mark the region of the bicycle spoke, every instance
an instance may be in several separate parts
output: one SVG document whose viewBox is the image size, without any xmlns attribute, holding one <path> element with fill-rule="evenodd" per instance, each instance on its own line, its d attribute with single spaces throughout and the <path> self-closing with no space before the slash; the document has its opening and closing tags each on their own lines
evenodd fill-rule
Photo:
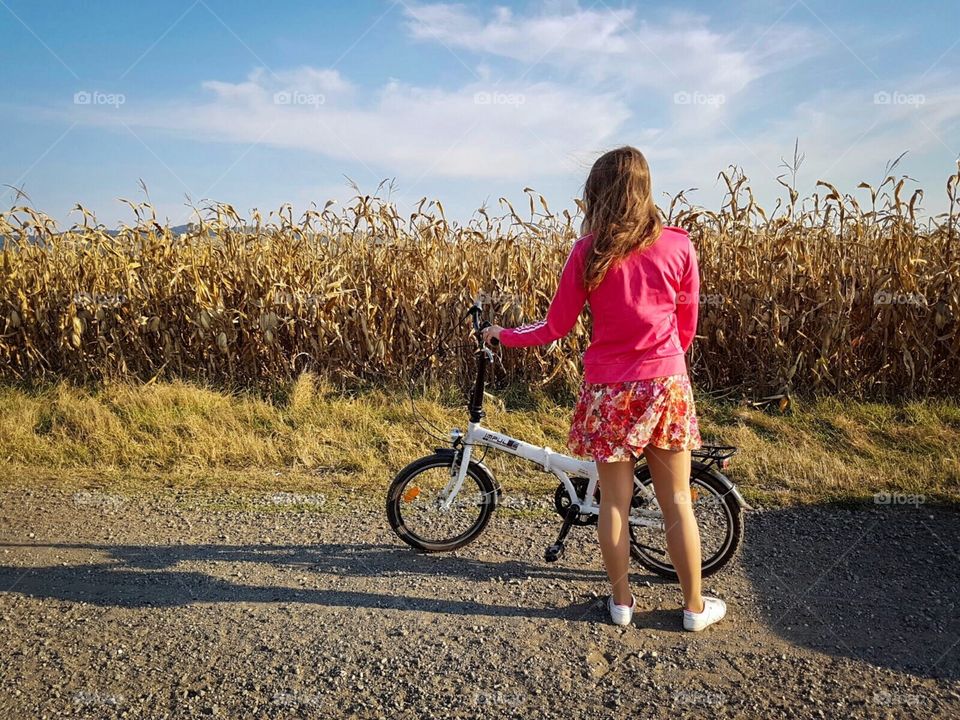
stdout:
<svg viewBox="0 0 960 720">
<path fill-rule="evenodd" d="M 691 478 L 691 502 L 699 529 L 703 564 L 709 565 L 725 552 L 729 544 L 730 518 L 722 497 L 718 492 L 696 478 Z M 666 569 L 673 570 L 667 550 L 664 530 L 656 527 L 632 526 L 631 530 L 634 546 L 647 554 L 649 558 Z M 631 511 L 634 517 L 649 515 L 648 510 L 635 508 Z"/>
<path fill-rule="evenodd" d="M 407 530 L 425 542 L 432 543 L 448 542 L 468 532 L 475 524 L 485 503 L 485 495 L 469 476 L 463 486 L 446 508 L 444 492 L 449 480 L 449 466 L 426 468 L 410 480 L 401 496 L 400 512 L 403 523 Z"/>
</svg>

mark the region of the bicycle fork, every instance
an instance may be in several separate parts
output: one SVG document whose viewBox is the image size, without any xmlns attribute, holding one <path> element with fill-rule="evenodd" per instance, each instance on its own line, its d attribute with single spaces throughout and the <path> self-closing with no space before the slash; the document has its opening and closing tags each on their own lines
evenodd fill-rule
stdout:
<svg viewBox="0 0 960 720">
<path fill-rule="evenodd" d="M 441 495 L 439 507 L 442 511 L 447 511 L 463 485 L 470 460 L 472 448 L 472 444 L 464 444 L 454 455 L 450 470 L 450 478 Z M 580 514 L 580 504 L 573 503 L 567 510 L 556 541 L 545 550 L 544 557 L 546 562 L 556 562 L 564 555 L 565 541 L 572 527 Z"/>
<path fill-rule="evenodd" d="M 473 448 L 472 444 L 463 444 L 459 451 L 455 451 L 453 455 L 453 459 L 450 470 L 450 478 L 441 495 L 439 508 L 445 512 L 449 510 L 454 498 L 457 496 L 465 480 Z"/>
</svg>

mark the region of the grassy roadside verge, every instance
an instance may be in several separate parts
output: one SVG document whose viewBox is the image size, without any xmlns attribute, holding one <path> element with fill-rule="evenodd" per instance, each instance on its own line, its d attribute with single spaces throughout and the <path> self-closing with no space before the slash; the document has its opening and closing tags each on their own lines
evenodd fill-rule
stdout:
<svg viewBox="0 0 960 720">
<path fill-rule="evenodd" d="M 407 463 L 443 443 L 431 441 L 412 420 L 409 400 L 402 394 L 377 389 L 345 396 L 311 375 L 304 375 L 282 400 L 272 401 L 245 395 L 231 395 L 180 382 L 139 386 L 118 384 L 91 391 L 63 385 L 28 391 L 8 386 L 0 389 L 0 476 L 5 487 L 52 487 L 68 490 L 90 489 L 125 494 L 229 491 L 236 498 L 267 493 L 320 493 L 331 499 L 379 502 L 392 475 Z M 699 399 L 698 407 L 705 439 L 739 446 L 741 450 L 728 471 L 750 502 L 766 506 L 829 502 L 872 502 L 875 494 L 922 498 L 924 502 L 960 505 L 960 407 L 954 402 L 934 400 L 901 404 L 877 404 L 827 399 L 795 403 L 788 415 Z M 530 441 L 563 450 L 571 407 L 536 399 L 516 408 L 490 403 L 486 424 Z M 486 460 L 508 493 L 549 496 L 555 484 L 551 477 L 520 461 L 491 451 Z M 438 396 L 417 402 L 418 410 L 441 430 L 466 423 L 463 409 L 440 401 Z"/>
</svg>

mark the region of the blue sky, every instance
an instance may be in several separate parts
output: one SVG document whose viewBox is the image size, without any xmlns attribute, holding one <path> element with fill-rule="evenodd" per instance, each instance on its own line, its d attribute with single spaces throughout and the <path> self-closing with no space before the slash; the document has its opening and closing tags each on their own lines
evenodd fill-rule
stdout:
<svg viewBox="0 0 960 720">
<path fill-rule="evenodd" d="M 499 196 L 521 201 L 527 185 L 544 194 L 554 208 L 571 208 L 591 163 L 604 149 L 631 143 L 648 154 L 658 200 L 685 188 L 696 203 L 716 209 L 723 193 L 717 172 L 735 163 L 745 169 L 762 204 L 772 207 L 781 193 L 775 179 L 798 139 L 805 158 L 797 179 L 803 195 L 822 177 L 853 194 L 859 181 L 879 182 L 887 162 L 909 151 L 897 169 L 926 190 L 924 209 L 933 214 L 946 209 L 944 186 L 960 150 L 960 2 L 923 3 L 750 0 L 739 2 L 591 2 L 444 3 L 379 0 L 347 2 L 277 2 L 178 0 L 155 2 L 0 0 L 0 126 L 5 152 L 0 155 L 0 183 L 22 187 L 34 204 L 65 226 L 80 219 L 69 211 L 79 201 L 110 227 L 133 218 L 118 198 L 144 199 L 138 184 L 143 179 L 161 218 L 178 225 L 191 219 L 186 199 L 230 202 L 243 214 L 291 203 L 297 212 L 332 199 L 345 203 L 353 195 L 345 176 L 370 193 L 382 179 L 395 178 L 394 199 L 405 213 L 423 196 L 440 199 L 451 215 L 464 220 L 482 203 L 495 207 Z M 15 196 L 2 187 L 0 206 L 12 206 Z"/>
</svg>

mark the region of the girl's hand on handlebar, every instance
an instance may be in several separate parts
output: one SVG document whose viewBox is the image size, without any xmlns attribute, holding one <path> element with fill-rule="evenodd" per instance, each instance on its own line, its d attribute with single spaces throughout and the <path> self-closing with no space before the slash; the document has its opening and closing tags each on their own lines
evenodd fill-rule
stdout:
<svg viewBox="0 0 960 720">
<path fill-rule="evenodd" d="M 490 325 L 482 330 L 481 333 L 484 343 L 490 345 L 493 338 L 499 341 L 501 332 L 503 328 L 497 325 Z"/>
</svg>

